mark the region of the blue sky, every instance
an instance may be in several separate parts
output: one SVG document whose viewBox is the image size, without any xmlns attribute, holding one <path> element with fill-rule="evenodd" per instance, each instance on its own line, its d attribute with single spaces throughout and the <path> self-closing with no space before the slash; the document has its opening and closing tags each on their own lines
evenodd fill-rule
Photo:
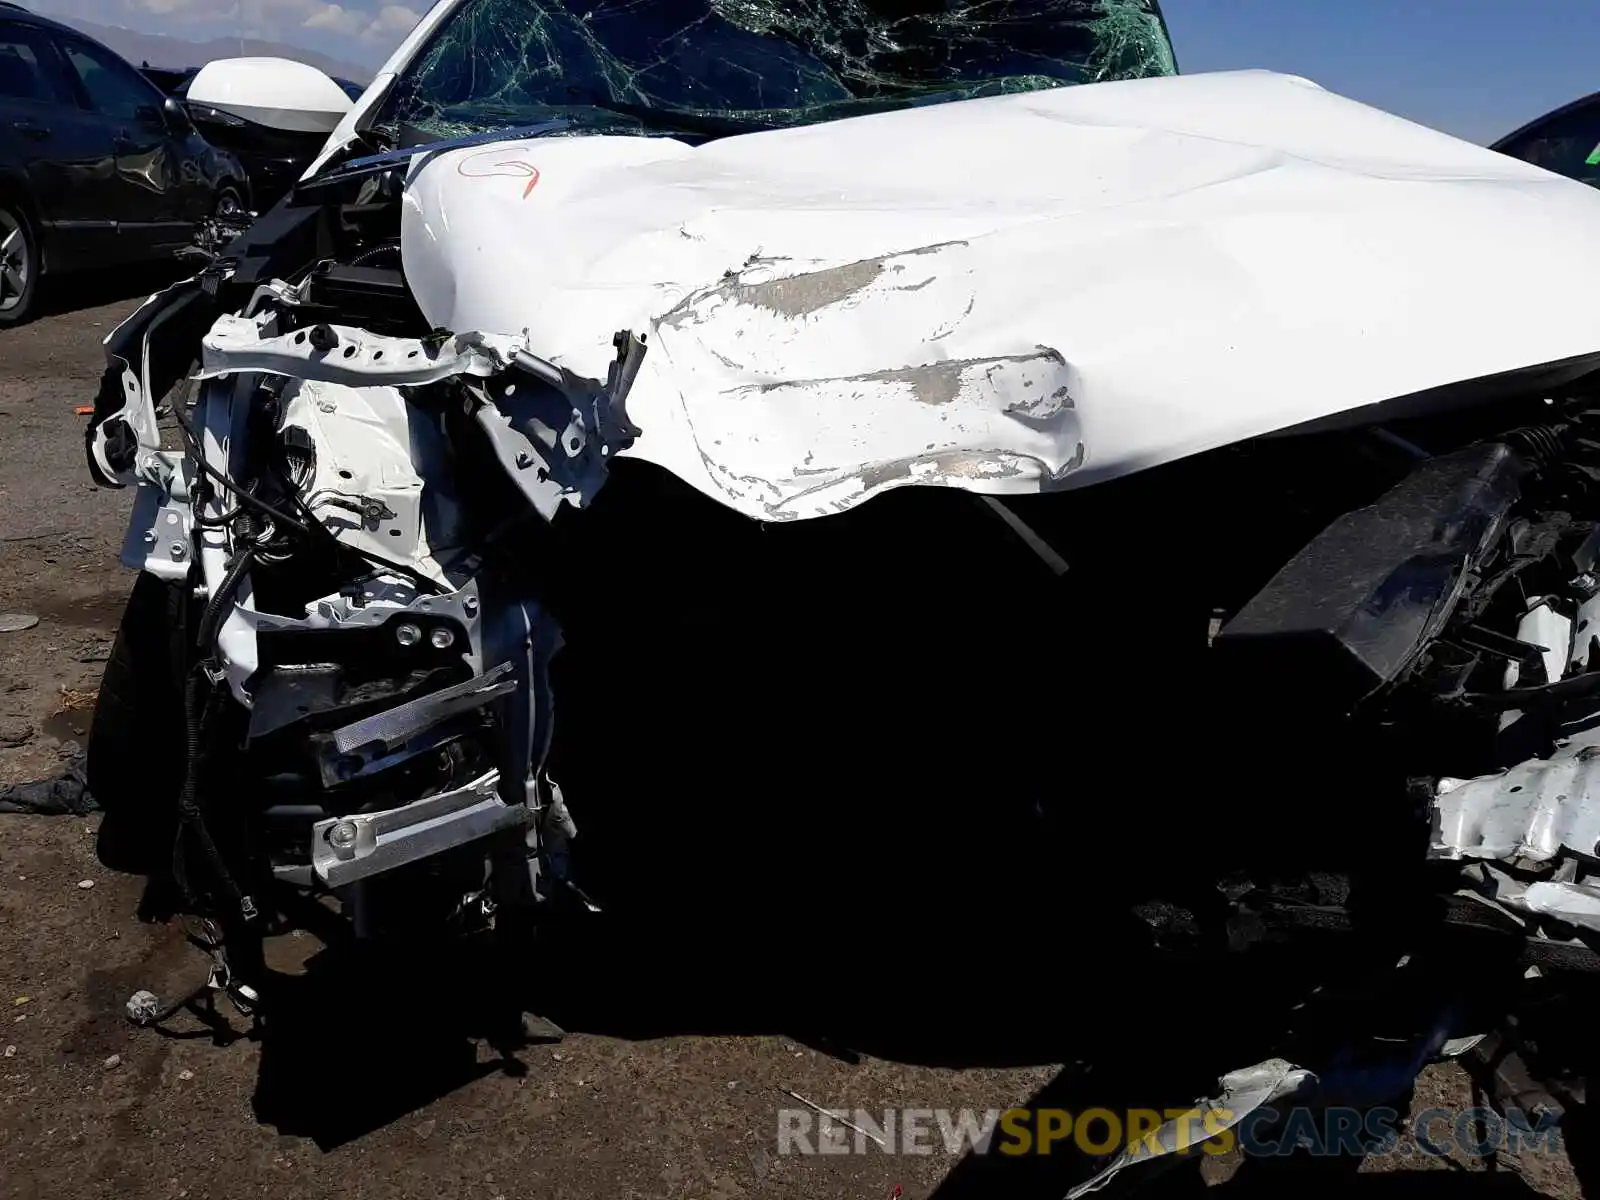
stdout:
<svg viewBox="0 0 1600 1200">
<path fill-rule="evenodd" d="M 1600 0 L 1162 0 L 1183 72 L 1263 66 L 1307 76 L 1329 89 L 1478 142 L 1491 141 L 1547 110 L 1600 89 Z"/>
<path fill-rule="evenodd" d="M 239 37 L 277 42 L 316 51 L 340 61 L 374 68 L 382 63 L 427 10 L 432 0 L 21 0 L 26 6 L 46 15 L 80 19 L 103 25 L 195 41 Z"/>
<path fill-rule="evenodd" d="M 1328 88 L 1476 141 L 1489 141 L 1553 107 L 1600 88 L 1600 0 L 1163 0 L 1182 69 L 1187 72 L 1263 66 L 1308 76 Z M 76 16 L 153 33 L 195 38 L 241 35 L 285 41 L 371 66 L 381 62 L 428 5 L 427 0 L 26 0 L 41 11 Z"/>
</svg>

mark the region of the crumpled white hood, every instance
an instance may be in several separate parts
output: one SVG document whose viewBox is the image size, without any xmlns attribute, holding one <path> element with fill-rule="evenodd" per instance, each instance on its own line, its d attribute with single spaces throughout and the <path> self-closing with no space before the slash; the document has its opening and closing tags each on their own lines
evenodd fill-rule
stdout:
<svg viewBox="0 0 1600 1200">
<path fill-rule="evenodd" d="M 647 333 L 652 347 L 628 405 L 643 434 L 629 454 L 659 463 L 720 501 L 754 517 L 780 521 L 842 510 L 889 486 L 928 482 L 999 494 L 1083 485 L 1251 437 L 1453 383 L 1600 352 L 1600 312 L 1590 296 L 1600 272 L 1600 192 L 1278 74 L 1247 72 L 1099 84 L 928 107 L 687 147 L 673 140 L 611 137 L 541 139 L 445 152 L 419 165 L 408 188 L 402 243 L 409 280 L 429 321 L 448 329 L 527 334 L 536 352 L 603 379 L 616 329 Z"/>
</svg>

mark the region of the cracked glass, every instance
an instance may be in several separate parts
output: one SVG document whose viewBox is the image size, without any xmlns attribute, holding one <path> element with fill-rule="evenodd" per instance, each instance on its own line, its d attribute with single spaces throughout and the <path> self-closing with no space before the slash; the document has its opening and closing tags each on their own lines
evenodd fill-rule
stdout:
<svg viewBox="0 0 1600 1200">
<path fill-rule="evenodd" d="M 405 143 L 556 122 L 556 131 L 661 133 L 692 139 L 811 123 L 873 111 L 1088 82 L 1175 74 L 1176 62 L 1158 0 L 666 0 L 607 0 L 569 5 L 558 0 L 469 0 L 443 24 L 400 81 L 379 124 Z"/>
</svg>

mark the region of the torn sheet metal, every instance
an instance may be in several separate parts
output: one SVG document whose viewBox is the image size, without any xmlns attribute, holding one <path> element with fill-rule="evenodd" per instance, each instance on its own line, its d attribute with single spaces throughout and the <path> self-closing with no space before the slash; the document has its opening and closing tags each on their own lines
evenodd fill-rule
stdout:
<svg viewBox="0 0 1600 1200">
<path fill-rule="evenodd" d="M 1600 856 L 1600 731 L 1590 731 L 1561 743 L 1549 759 L 1532 759 L 1496 775 L 1469 780 L 1441 779 L 1432 807 L 1431 858 L 1452 860 L 1475 859 L 1545 863 L 1568 851 L 1586 857 Z"/>
<path fill-rule="evenodd" d="M 1073 1200 L 1104 1188 L 1125 1168 L 1196 1148 L 1201 1142 L 1240 1124 L 1254 1112 L 1278 1100 L 1291 1096 L 1317 1085 L 1315 1073 L 1281 1059 L 1272 1059 L 1225 1075 L 1219 1081 L 1218 1096 L 1200 1100 L 1184 1115 L 1168 1121 L 1152 1134 L 1137 1141 L 1097 1175 L 1067 1192 L 1067 1200 Z"/>
<path fill-rule="evenodd" d="M 1472 897 L 1515 919 L 1524 927 L 1537 926 L 1540 922 L 1528 918 L 1550 918 L 1569 926 L 1600 932 L 1600 879 L 1578 880 L 1578 861 L 1566 858 L 1558 867 L 1554 878 L 1531 880 L 1513 873 L 1508 868 L 1485 862 L 1475 863 L 1463 869 L 1462 877 L 1466 887 L 1458 894 Z M 1559 931 L 1541 930 L 1543 936 L 1560 938 Z"/>
<path fill-rule="evenodd" d="M 1552 682 L 1562 679 L 1567 671 L 1572 643 L 1573 619 L 1560 612 L 1550 603 L 1539 597 L 1531 597 L 1528 602 L 1529 608 L 1518 624 L 1517 640 L 1542 648 L 1540 656 L 1544 665 L 1545 681 Z M 1503 686 L 1508 690 L 1517 686 L 1521 678 L 1521 665 L 1515 662 L 1507 663 L 1503 677 Z"/>
<path fill-rule="evenodd" d="M 1536 914 L 1557 919 L 1565 923 L 1600 933 L 1600 887 L 1581 883 L 1554 881 L 1537 881 L 1528 885 L 1517 906 Z"/>
<path fill-rule="evenodd" d="M 164 455 L 156 408 L 187 363 L 165 362 L 161 373 L 153 371 L 151 348 L 159 333 L 166 340 L 182 342 L 182 336 L 163 331 L 163 326 L 175 321 L 180 325 L 194 323 L 196 313 L 204 314 L 203 291 L 200 279 L 193 276 L 151 296 L 103 340 L 109 369 L 103 378 L 86 447 L 91 476 L 104 486 L 124 487 L 144 481 L 164 486 L 174 471 L 171 457 Z"/>
<path fill-rule="evenodd" d="M 603 136 L 512 141 L 442 153 L 412 167 L 402 227 L 406 275 L 429 322 L 444 328 L 518 332 L 582 376 L 602 374 L 615 328 L 653 331 L 628 412 L 644 433 L 628 453 L 660 464 L 714 498 L 757 519 L 786 520 L 839 512 L 891 487 L 928 483 L 999 495 L 1081 486 L 1244 439 L 1479 378 L 1585 357 L 1600 362 L 1600 324 L 1582 288 L 1600 269 L 1600 193 L 1531 166 L 1328 93 L 1306 80 L 1263 71 L 1091 84 L 937 105 L 688 145 L 671 139 Z"/>
<path fill-rule="evenodd" d="M 601 381 L 576 376 L 529 352 L 525 340 L 476 332 L 424 339 L 381 336 L 358 328 L 324 324 L 275 335 L 276 317 L 269 309 L 254 317 L 222 315 L 202 340 L 201 381 L 266 373 L 296 379 L 315 409 L 302 405 L 303 424 L 323 424 L 314 413 L 369 408 L 364 392 L 383 402 L 399 396 L 398 389 L 458 378 L 484 380 L 502 376 L 494 388 L 475 388 L 469 403 L 508 475 L 543 517 L 550 520 L 562 503 L 589 504 L 605 482 L 609 458 L 631 445 L 638 432 L 628 419 L 625 405 L 647 348 L 643 341 L 626 330 L 612 335 L 614 356 Z M 404 492 L 421 494 L 422 475 L 398 462 L 389 469 L 389 484 L 400 484 Z M 374 428 L 395 420 L 368 412 L 368 424 Z M 395 527 L 392 536 L 407 536 L 405 528 Z M 398 424 L 407 425 L 403 401 Z"/>
</svg>

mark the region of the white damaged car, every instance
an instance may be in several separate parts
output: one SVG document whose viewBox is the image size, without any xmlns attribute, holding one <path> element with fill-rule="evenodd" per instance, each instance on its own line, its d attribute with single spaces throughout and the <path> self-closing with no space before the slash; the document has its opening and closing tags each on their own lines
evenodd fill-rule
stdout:
<svg viewBox="0 0 1600 1200">
<path fill-rule="evenodd" d="M 1030 0 L 952 22 L 940 7 L 671 0 L 569 6 L 559 0 L 444 0 L 419 24 L 294 191 L 197 277 L 153 298 L 114 335 L 87 442 L 93 477 L 134 496 L 125 559 L 140 575 L 96 715 L 90 765 L 108 863 L 152 876 L 168 908 L 212 919 L 241 987 L 262 988 L 261 937 L 288 920 L 282 895 L 332 894 L 371 936 L 615 903 L 739 909 L 830 882 L 847 902 L 1000 904 L 1024 875 L 1115 907 L 1160 897 L 1207 925 L 1249 909 L 1291 926 L 1381 919 L 1397 942 L 1461 920 L 1548 964 L 1584 960 L 1600 928 L 1600 767 L 1600 310 L 1600 192 L 1276 73 L 1179 76 L 1155 0 Z M 283 111 L 284 88 L 251 103 L 251 68 L 233 102 Z"/>
</svg>

